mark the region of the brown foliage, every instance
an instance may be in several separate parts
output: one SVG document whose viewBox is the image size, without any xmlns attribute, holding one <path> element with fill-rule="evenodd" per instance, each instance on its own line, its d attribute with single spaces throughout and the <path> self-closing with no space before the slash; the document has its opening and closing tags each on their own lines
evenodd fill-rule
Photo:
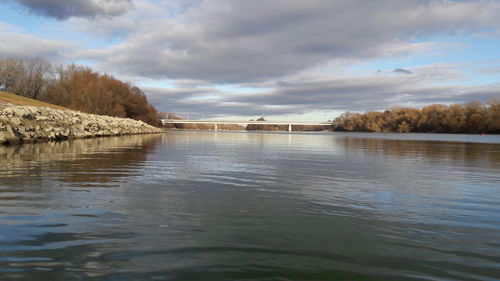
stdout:
<svg viewBox="0 0 500 281">
<path fill-rule="evenodd" d="M 390 132 L 423 132 L 446 133 L 500 133 L 500 100 L 495 98 L 485 105 L 478 102 L 470 102 L 464 105 L 459 104 L 445 105 L 437 104 L 426 106 L 420 109 L 397 107 L 393 107 L 383 112 L 368 112 L 364 114 L 346 112 L 334 120 L 334 128 L 338 131 Z"/>
<path fill-rule="evenodd" d="M 139 88 L 119 80 L 110 75 L 97 73 L 86 67 L 72 65 L 54 67 L 41 59 L 21 60 L 5 59 L 0 61 L 0 89 L 22 96 L 40 100 L 72 109 L 88 113 L 136 119 L 155 126 L 159 125 L 159 116 L 155 108 L 149 104 L 145 95 Z"/>
</svg>

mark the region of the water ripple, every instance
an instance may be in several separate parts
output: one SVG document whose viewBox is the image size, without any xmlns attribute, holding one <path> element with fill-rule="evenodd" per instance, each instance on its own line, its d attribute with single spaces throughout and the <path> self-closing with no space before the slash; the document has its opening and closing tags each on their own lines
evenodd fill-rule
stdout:
<svg viewBox="0 0 500 281">
<path fill-rule="evenodd" d="M 50 144 L 29 144 L 19 147 L 0 147 L 0 280 L 245 280 L 500 280 L 500 195 L 497 184 L 500 180 L 500 141 L 488 136 L 488 143 L 479 143 L 475 136 L 444 136 L 373 134 L 300 134 L 173 132 L 162 136 L 135 136 L 94 140 L 79 140 Z"/>
</svg>

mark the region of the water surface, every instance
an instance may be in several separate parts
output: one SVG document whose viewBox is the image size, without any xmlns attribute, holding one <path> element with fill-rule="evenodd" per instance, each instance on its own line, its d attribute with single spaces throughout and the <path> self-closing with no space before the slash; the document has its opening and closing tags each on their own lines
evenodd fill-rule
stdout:
<svg viewBox="0 0 500 281">
<path fill-rule="evenodd" d="M 500 136 L 459 135 L 323 133 L 318 134 L 180 132 L 159 135 L 118 137 L 5 147 L 0 147 L 0 280 L 393 280 L 500 280 Z"/>
</svg>

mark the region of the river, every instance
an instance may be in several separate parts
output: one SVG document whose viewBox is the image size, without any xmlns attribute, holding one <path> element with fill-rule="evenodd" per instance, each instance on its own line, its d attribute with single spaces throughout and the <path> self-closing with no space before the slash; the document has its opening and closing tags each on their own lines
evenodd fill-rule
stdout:
<svg viewBox="0 0 500 281">
<path fill-rule="evenodd" d="M 167 134 L 102 138 L 18 146 L 0 147 L 0 280 L 33 280 L 42 281 L 73 280 L 397 280 L 500 280 L 500 136 L 409 134 L 319 133 L 267 133 L 176 131 Z"/>
</svg>

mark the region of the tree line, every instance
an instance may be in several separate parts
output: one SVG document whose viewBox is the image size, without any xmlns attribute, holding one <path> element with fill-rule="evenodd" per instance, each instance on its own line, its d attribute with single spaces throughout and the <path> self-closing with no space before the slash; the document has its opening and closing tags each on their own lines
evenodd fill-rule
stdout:
<svg viewBox="0 0 500 281">
<path fill-rule="evenodd" d="M 159 113 L 148 101 L 144 93 L 137 87 L 129 83 L 121 81 L 108 74 L 101 74 L 88 67 L 73 64 L 67 65 L 54 65 L 40 58 L 24 59 L 0 59 L 0 90 L 26 97 L 62 106 L 72 109 L 88 113 L 136 119 L 155 126 L 159 126 Z"/>
<path fill-rule="evenodd" d="M 382 112 L 374 111 L 370 111 L 363 114 L 358 113 L 346 112 L 336 118 L 333 122 L 334 130 L 341 131 L 380 132 L 401 132 L 399 133 L 414 132 L 449 133 L 500 133 L 500 99 L 494 98 L 485 104 L 475 101 L 464 104 L 455 104 L 449 105 L 435 104 L 426 106 L 420 109 L 400 107 L 393 107 Z"/>
</svg>

